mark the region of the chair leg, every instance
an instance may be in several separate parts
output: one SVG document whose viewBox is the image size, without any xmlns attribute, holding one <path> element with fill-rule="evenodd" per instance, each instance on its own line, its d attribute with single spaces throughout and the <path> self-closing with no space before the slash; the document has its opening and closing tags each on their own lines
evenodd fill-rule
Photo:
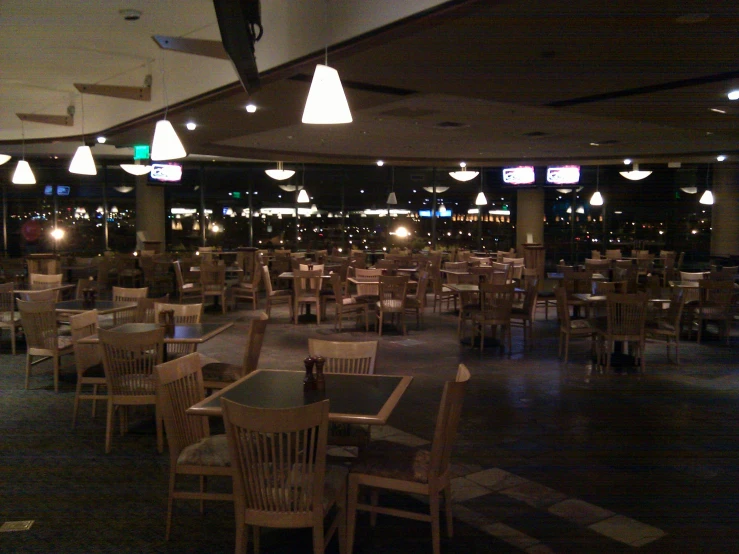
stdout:
<svg viewBox="0 0 739 554">
<path fill-rule="evenodd" d="M 10 330 L 11 341 L 11 345 L 12 355 L 16 355 L 16 333 L 15 328 L 12 324 Z"/>
<path fill-rule="evenodd" d="M 105 450 L 106 454 L 110 453 L 112 444 L 112 433 L 113 423 L 114 407 L 111 399 L 109 399 L 107 403 L 106 426 Z"/>
<path fill-rule="evenodd" d="M 371 506 L 376 507 L 379 502 L 379 491 L 376 489 L 371 489 L 370 494 L 370 502 Z M 377 516 L 376 512 L 372 511 L 370 514 L 370 523 L 373 528 L 376 526 Z"/>
<path fill-rule="evenodd" d="M 346 513 L 347 523 L 346 535 L 347 541 L 346 550 L 347 554 L 352 554 L 355 535 L 356 519 L 356 515 L 358 500 L 358 492 L 359 486 L 357 481 L 350 475 L 348 480 L 347 501 L 347 515 Z"/>
<path fill-rule="evenodd" d="M 79 404 L 79 397 L 81 393 L 82 385 L 82 380 L 80 375 L 78 374 L 74 401 L 73 408 L 72 429 L 74 429 L 76 424 L 76 420 Z M 95 404 L 95 400 L 93 400 L 93 411 Z M 97 386 L 95 385 L 94 392 Z M 95 392 L 92 393 L 95 395 Z"/>
<path fill-rule="evenodd" d="M 58 393 L 59 385 L 59 373 L 60 359 L 58 355 L 53 356 L 53 371 L 54 391 Z"/>
<path fill-rule="evenodd" d="M 383 318 L 383 313 L 381 310 L 378 315 L 378 332 L 379 336 L 382 336 Z"/>
<path fill-rule="evenodd" d="M 446 526 L 447 536 L 452 539 L 453 536 L 453 527 L 452 504 L 452 499 L 451 486 L 449 483 L 444 489 L 444 500 L 446 519 Z"/>
<path fill-rule="evenodd" d="M 429 501 L 430 507 L 432 542 L 432 550 L 433 554 L 440 554 L 440 501 L 438 491 L 433 491 L 430 495 Z"/>
<path fill-rule="evenodd" d="M 346 490 L 342 490 L 343 494 L 339 494 L 336 502 L 338 513 L 336 517 L 338 517 L 338 534 L 339 550 L 340 554 L 346 554 L 347 544 L 347 503 Z"/>
<path fill-rule="evenodd" d="M 173 505 L 173 499 L 176 478 L 176 474 L 173 467 L 170 470 L 169 487 L 168 500 L 166 521 L 165 540 L 168 541 L 170 537 Z"/>
<path fill-rule="evenodd" d="M 325 545 L 324 544 L 324 540 L 323 519 L 313 524 L 313 550 L 314 554 L 323 554 Z"/>
<path fill-rule="evenodd" d="M 31 355 L 27 353 L 26 360 L 25 382 L 25 389 L 28 389 L 31 369 Z"/>
</svg>

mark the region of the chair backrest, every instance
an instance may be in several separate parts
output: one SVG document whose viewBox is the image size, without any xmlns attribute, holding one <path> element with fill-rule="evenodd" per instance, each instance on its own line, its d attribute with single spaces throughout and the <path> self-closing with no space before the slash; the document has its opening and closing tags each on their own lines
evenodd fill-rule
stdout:
<svg viewBox="0 0 739 554">
<path fill-rule="evenodd" d="M 185 282 L 181 265 L 181 263 L 178 259 L 173 262 L 173 265 L 175 272 L 177 283 L 178 288 L 182 288 L 184 286 Z"/>
<path fill-rule="evenodd" d="M 20 298 L 25 301 L 32 302 L 49 302 L 56 303 L 59 299 L 59 290 L 49 289 L 40 289 L 42 290 L 27 291 L 20 294 Z"/>
<path fill-rule="evenodd" d="M 57 321 L 55 309 L 55 302 L 51 301 L 43 302 L 17 300 L 17 304 L 21 317 L 21 321 L 26 337 L 26 341 L 28 348 L 56 351 L 58 348 L 58 334 Z"/>
<path fill-rule="evenodd" d="M 192 353 L 162 364 L 156 365 L 154 371 L 157 393 L 160 402 L 170 454 L 170 463 L 175 463 L 180 453 L 184 448 L 209 436 L 208 418 L 188 415 L 186 409 L 205 398 L 203 378 L 198 354 Z"/>
<path fill-rule="evenodd" d="M 577 271 L 566 274 L 564 279 L 563 284 L 568 293 L 590 293 L 592 290 L 592 271 Z"/>
<path fill-rule="evenodd" d="M 375 262 L 375 267 L 379 269 L 385 269 L 396 270 L 399 266 L 396 260 L 388 259 L 382 259 Z"/>
<path fill-rule="evenodd" d="M 600 250 L 591 250 L 591 259 L 596 260 L 598 260 L 602 258 Z"/>
<path fill-rule="evenodd" d="M 708 278 L 712 280 L 729 280 L 734 281 L 737 276 L 737 273 L 739 273 L 739 269 L 737 266 L 727 267 L 722 267 L 720 266 L 715 269 L 711 270 Z"/>
<path fill-rule="evenodd" d="M 607 259 L 585 259 L 585 269 L 597 272 L 601 270 L 610 268 L 611 264 L 611 260 Z"/>
<path fill-rule="evenodd" d="M 560 327 L 563 329 L 569 329 L 571 326 L 569 310 L 567 299 L 567 293 L 565 287 L 559 286 L 554 289 L 558 318 L 560 322 Z"/>
<path fill-rule="evenodd" d="M 356 287 L 358 296 L 375 296 L 379 295 L 379 284 L 378 286 L 379 279 L 382 275 L 382 270 L 376 269 L 362 269 L 358 267 L 355 267 L 355 273 L 354 278 L 358 281 L 370 281 L 374 284 L 363 285 L 365 284 L 357 284 Z"/>
<path fill-rule="evenodd" d="M 505 278 L 506 282 L 512 278 L 513 271 L 513 267 L 511 263 L 495 262 L 491 262 L 491 268 L 497 272 L 505 272 Z"/>
<path fill-rule="evenodd" d="M 345 284 L 342 280 L 340 273 L 333 273 L 330 277 L 329 282 L 334 296 L 335 302 L 337 306 L 341 305 L 345 296 Z"/>
<path fill-rule="evenodd" d="M 203 303 L 191 304 L 179 304 L 159 302 L 155 302 L 154 307 L 154 323 L 160 323 L 160 312 L 172 310 L 174 313 L 174 322 L 182 324 L 200 323 L 203 312 Z"/>
<path fill-rule="evenodd" d="M 646 293 L 627 294 L 613 293 L 607 293 L 607 333 L 610 335 L 624 337 L 642 337 L 644 334 L 644 328 L 646 316 L 647 298 Z"/>
<path fill-rule="evenodd" d="M 320 285 L 322 277 L 322 270 L 304 271 L 296 270 L 293 271 L 294 283 L 294 289 L 296 298 L 305 297 L 316 297 L 320 295 Z"/>
<path fill-rule="evenodd" d="M 426 270 L 420 272 L 417 284 L 415 297 L 418 303 L 421 310 L 425 309 L 426 305 L 428 283 L 429 279 L 429 274 Z M 458 277 L 466 277 L 469 275 L 459 275 Z"/>
<path fill-rule="evenodd" d="M 164 326 L 151 330 L 131 333 L 102 329 L 97 330 L 103 353 L 103 363 L 109 394 L 127 396 L 153 396 L 156 392 L 155 382 L 152 375 L 154 366 L 162 363 L 164 348 Z"/>
<path fill-rule="evenodd" d="M 404 309 L 405 304 L 408 280 L 408 276 L 380 276 L 379 281 L 379 302 L 381 310 L 387 310 L 396 311 Z"/>
<path fill-rule="evenodd" d="M 699 301 L 701 306 L 709 305 L 713 307 L 728 307 L 731 303 L 736 290 L 733 280 L 720 280 L 704 279 L 699 281 Z"/>
<path fill-rule="evenodd" d="M 13 313 L 15 310 L 14 282 L 0 284 L 0 313 Z"/>
<path fill-rule="evenodd" d="M 269 268 L 266 264 L 261 266 L 262 278 L 264 285 L 267 298 L 272 295 L 273 290 L 271 281 L 270 277 Z"/>
<path fill-rule="evenodd" d="M 32 289 L 37 290 L 61 285 L 63 276 L 62 274 L 49 274 L 31 273 L 29 276 L 29 283 Z"/>
<path fill-rule="evenodd" d="M 79 341 L 84 338 L 98 333 L 98 314 L 97 310 L 91 310 L 70 317 L 71 336 L 73 345 L 75 359 L 78 375 L 82 374 L 87 369 L 102 362 L 102 352 L 98 345 L 90 344 L 79 344 Z"/>
<path fill-rule="evenodd" d="M 468 259 L 468 264 L 471 266 L 486 266 L 491 264 L 491 258 L 487 257 L 470 256 Z"/>
<path fill-rule="evenodd" d="M 259 318 L 252 320 L 248 330 L 241 377 L 257 369 L 267 325 L 270 317 L 263 311 Z"/>
<path fill-rule="evenodd" d="M 272 526 L 308 527 L 324 515 L 322 503 L 325 476 L 329 405 L 328 400 L 290 409 L 265 409 L 246 406 L 222 398 L 221 402 L 233 472 L 235 505 L 238 517 L 244 517 L 247 523 L 254 521 L 270 522 Z"/>
<path fill-rule="evenodd" d="M 308 344 L 310 356 L 322 356 L 326 361 L 324 372 L 331 373 L 374 374 L 375 364 L 378 345 L 378 341 L 331 341 L 319 339 L 309 338 Z"/>
<path fill-rule="evenodd" d="M 622 253 L 620 249 L 609 249 L 607 250 L 606 251 L 606 256 L 604 256 L 608 259 L 615 260 L 622 258 Z"/>
<path fill-rule="evenodd" d="M 469 370 L 464 364 L 460 364 L 454 381 L 449 381 L 445 383 L 436 422 L 434 436 L 432 441 L 429 471 L 430 475 L 441 476 L 450 471 L 451 452 L 456 437 L 466 389 L 470 376 Z"/>
<path fill-rule="evenodd" d="M 538 277 L 530 277 L 525 287 L 525 294 L 523 308 L 524 313 L 533 321 L 536 308 L 536 304 L 538 299 Z"/>
<path fill-rule="evenodd" d="M 226 287 L 226 265 L 217 265 L 209 263 L 201 263 L 200 268 L 200 280 L 204 291 L 210 290 L 215 291 L 220 291 Z"/>
<path fill-rule="evenodd" d="M 148 287 L 138 288 L 130 288 L 114 286 L 112 289 L 112 300 L 118 302 L 131 302 L 136 303 L 139 299 L 148 297 Z"/>
<path fill-rule="evenodd" d="M 666 320 L 673 325 L 676 333 L 680 332 L 681 319 L 686 297 L 684 288 L 680 287 L 674 287 L 672 290 L 671 301 L 666 316 Z"/>
<path fill-rule="evenodd" d="M 157 303 L 169 303 L 169 294 L 167 294 L 157 299 L 151 298 L 140 298 L 137 303 L 136 316 L 136 322 L 143 323 L 156 323 L 157 321 L 154 310 Z"/>
</svg>

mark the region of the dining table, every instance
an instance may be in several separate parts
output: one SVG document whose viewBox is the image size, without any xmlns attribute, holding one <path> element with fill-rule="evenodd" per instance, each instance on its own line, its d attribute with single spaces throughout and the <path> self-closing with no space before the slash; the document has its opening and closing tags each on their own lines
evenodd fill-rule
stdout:
<svg viewBox="0 0 739 554">
<path fill-rule="evenodd" d="M 193 323 L 187 324 L 175 323 L 171 332 L 165 333 L 164 340 L 164 344 L 202 344 L 233 326 L 234 322 L 226 322 L 224 323 Z M 111 328 L 110 330 L 123 333 L 136 333 L 150 331 L 162 327 L 162 324 L 154 323 L 127 323 Z M 97 334 L 94 334 L 79 340 L 79 344 L 99 344 L 99 338 Z"/>
<path fill-rule="evenodd" d="M 306 405 L 326 399 L 330 401 L 329 420 L 338 423 L 384 425 L 414 378 L 409 376 L 324 373 L 326 387 L 322 390 L 304 390 L 305 371 L 274 369 L 259 369 L 252 372 L 187 409 L 187 414 L 207 416 L 222 416 L 220 399 L 224 398 L 252 407 L 274 409 L 286 409 Z"/>
<path fill-rule="evenodd" d="M 96 300 L 89 302 L 82 299 L 76 299 L 57 302 L 55 308 L 57 312 L 69 314 L 77 314 L 92 310 L 97 310 L 100 315 L 111 314 L 136 308 L 137 304 L 129 302 L 123 302 L 108 300 Z"/>
</svg>

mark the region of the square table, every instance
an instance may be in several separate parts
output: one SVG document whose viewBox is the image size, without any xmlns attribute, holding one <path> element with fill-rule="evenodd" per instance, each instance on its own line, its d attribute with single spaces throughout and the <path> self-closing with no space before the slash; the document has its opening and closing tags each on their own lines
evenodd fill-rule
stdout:
<svg viewBox="0 0 739 554">
<path fill-rule="evenodd" d="M 173 334 L 165 334 L 164 341 L 165 344 L 201 344 L 207 341 L 229 328 L 233 326 L 233 322 L 228 322 L 224 323 L 175 324 Z M 109 329 L 116 332 L 131 333 L 150 331 L 161 327 L 161 325 L 156 323 L 128 323 Z M 94 334 L 79 340 L 79 344 L 99 344 L 99 338 L 97 334 Z"/>
<path fill-rule="evenodd" d="M 93 309 L 97 310 L 100 315 L 115 313 L 138 307 L 136 303 L 126 302 L 119 302 L 107 300 L 96 300 L 91 304 L 79 299 L 71 300 L 57 302 L 55 306 L 57 312 L 76 314 L 82 313 Z"/>
<path fill-rule="evenodd" d="M 221 397 L 246 405 L 259 408 L 282 409 L 305 405 L 326 399 L 330 400 L 329 421 L 344 423 L 381 425 L 386 423 L 393 410 L 413 379 L 411 376 L 372 375 L 325 373 L 325 391 L 303 391 L 304 371 L 297 371 L 266 369 L 258 369 L 201 401 L 188 409 L 187 413 L 195 415 L 216 416 L 222 415 L 220 401 Z"/>
</svg>

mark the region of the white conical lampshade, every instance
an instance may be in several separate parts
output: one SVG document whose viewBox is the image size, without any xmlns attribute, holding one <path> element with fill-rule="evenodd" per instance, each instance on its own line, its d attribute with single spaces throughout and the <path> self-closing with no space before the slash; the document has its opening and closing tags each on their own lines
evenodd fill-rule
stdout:
<svg viewBox="0 0 739 554">
<path fill-rule="evenodd" d="M 151 165 L 129 164 L 120 164 L 120 167 L 126 172 L 132 175 L 137 176 L 145 175 L 151 171 Z"/>
<path fill-rule="evenodd" d="M 0 154 L 0 165 L 2 165 L 8 162 L 11 158 L 11 156 L 3 154 Z"/>
<path fill-rule="evenodd" d="M 390 204 L 394 204 L 394 205 L 398 203 L 397 200 L 396 194 L 395 192 L 392 192 L 388 194 L 387 202 L 385 203 Z"/>
<path fill-rule="evenodd" d="M 590 200 L 590 204 L 594 206 L 599 206 L 603 205 L 604 201 L 602 196 L 600 192 L 596 191 L 592 196 Z"/>
<path fill-rule="evenodd" d="M 19 160 L 15 171 L 12 178 L 12 183 L 22 185 L 27 185 L 36 184 L 36 180 L 34 175 L 28 162 L 24 160 Z"/>
<path fill-rule="evenodd" d="M 713 205 L 714 203 L 714 199 L 711 190 L 706 190 L 701 197 L 699 201 L 701 204 L 708 205 Z"/>
<path fill-rule="evenodd" d="M 302 122 L 310 124 L 339 124 L 352 122 L 352 117 L 340 79 L 338 72 L 329 66 L 318 64 L 316 68 L 304 109 Z"/>
<path fill-rule="evenodd" d="M 163 161 L 184 158 L 187 154 L 171 123 L 165 119 L 157 122 L 153 139 L 150 156 L 152 161 Z"/>
<path fill-rule="evenodd" d="M 96 175 L 97 171 L 90 147 L 88 146 L 79 146 L 69 166 L 69 172 L 77 174 L 88 175 Z"/>
<path fill-rule="evenodd" d="M 477 206 L 487 205 L 488 202 L 484 193 L 483 191 L 479 192 L 476 198 L 475 203 Z"/>
<path fill-rule="evenodd" d="M 298 195 L 297 202 L 300 203 L 306 203 L 310 202 L 310 199 L 308 194 L 306 190 L 305 189 L 301 189 Z"/>
</svg>

